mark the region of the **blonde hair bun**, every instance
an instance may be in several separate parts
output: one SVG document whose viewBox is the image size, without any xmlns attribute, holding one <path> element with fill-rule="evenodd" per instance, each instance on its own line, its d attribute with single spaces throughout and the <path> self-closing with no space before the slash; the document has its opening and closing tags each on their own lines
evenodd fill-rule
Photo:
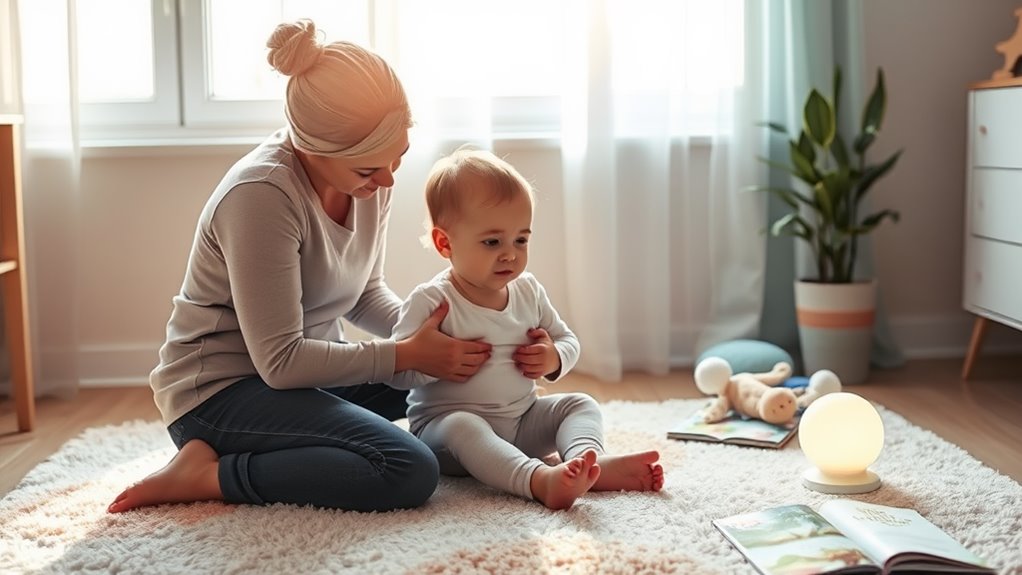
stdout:
<svg viewBox="0 0 1022 575">
<path fill-rule="evenodd" d="M 268 61 L 274 69 L 287 76 L 294 76 L 302 74 L 316 63 L 324 52 L 324 47 L 317 38 L 315 22 L 307 19 L 301 19 L 294 22 L 279 24 L 267 41 L 267 46 L 270 50 L 267 56 Z"/>
</svg>

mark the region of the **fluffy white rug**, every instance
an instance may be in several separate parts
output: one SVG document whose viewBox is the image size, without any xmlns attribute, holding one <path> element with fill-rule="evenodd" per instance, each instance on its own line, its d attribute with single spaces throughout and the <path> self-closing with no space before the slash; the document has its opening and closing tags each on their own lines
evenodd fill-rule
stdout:
<svg viewBox="0 0 1022 575">
<path fill-rule="evenodd" d="M 0 573 L 442 573 L 755 573 L 710 524 L 711 519 L 782 504 L 805 503 L 815 507 L 829 497 L 804 490 L 799 479 L 806 462 L 795 440 L 781 451 L 668 440 L 664 432 L 674 421 L 698 407 L 702 400 L 674 400 L 661 403 L 610 402 L 604 405 L 609 446 L 613 451 L 660 449 L 667 479 L 662 493 L 587 493 L 569 512 L 551 512 L 539 505 L 491 490 L 472 480 L 444 478 L 432 500 L 421 509 L 377 514 L 364 514 L 280 505 L 261 507 L 208 503 L 166 506 L 110 516 L 104 509 L 121 488 L 160 467 L 173 454 L 173 446 L 160 423 L 138 421 L 119 426 L 89 429 L 31 472 L 0 504 Z M 1022 486 L 976 461 L 963 450 L 881 408 L 886 430 L 886 448 L 874 467 L 885 483 L 879 491 L 858 497 L 866 501 L 914 508 L 1004 573 L 1022 573 Z"/>
</svg>

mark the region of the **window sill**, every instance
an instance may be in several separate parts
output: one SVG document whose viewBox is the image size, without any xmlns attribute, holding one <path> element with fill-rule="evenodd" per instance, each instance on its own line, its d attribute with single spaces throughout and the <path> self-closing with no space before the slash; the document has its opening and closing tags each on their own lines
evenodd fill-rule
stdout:
<svg viewBox="0 0 1022 575">
<path fill-rule="evenodd" d="M 81 140 L 82 157 L 87 158 L 120 157 L 178 156 L 206 155 L 212 152 L 230 154 L 236 153 L 245 154 L 265 139 L 266 134 L 258 136 L 188 137 L 158 138 L 135 138 L 91 140 Z"/>
<path fill-rule="evenodd" d="M 243 155 L 259 144 L 274 130 L 265 129 L 241 134 L 184 132 L 169 134 L 137 135 L 124 137 L 94 138 L 82 138 L 81 149 L 83 158 L 192 156 L 216 153 Z M 491 142 L 504 150 L 560 149 L 562 143 L 561 134 L 554 132 L 506 132 L 493 135 Z M 690 136 L 689 145 L 696 147 L 710 147 L 713 139 L 707 136 Z M 440 139 L 453 144 L 474 139 L 449 136 Z M 637 138 L 622 138 L 623 142 Z"/>
<path fill-rule="evenodd" d="M 145 135 L 131 135 L 108 137 L 83 137 L 81 141 L 82 157 L 87 158 L 173 156 L 205 155 L 210 153 L 241 154 L 246 153 L 263 141 L 274 129 L 265 130 L 241 134 L 196 133 L 186 132 Z M 531 133 L 507 133 L 494 135 L 492 141 L 505 149 L 516 149 L 558 148 L 560 144 L 560 135 L 556 133 Z M 454 142 L 455 138 L 445 138 Z"/>
</svg>

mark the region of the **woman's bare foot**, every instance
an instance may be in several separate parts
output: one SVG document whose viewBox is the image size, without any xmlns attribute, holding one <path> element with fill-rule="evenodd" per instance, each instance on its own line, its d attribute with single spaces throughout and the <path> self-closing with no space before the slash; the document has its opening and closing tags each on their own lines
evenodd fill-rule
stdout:
<svg viewBox="0 0 1022 575">
<path fill-rule="evenodd" d="M 108 507 L 108 512 L 117 513 L 144 506 L 168 503 L 177 503 L 224 499 L 219 486 L 218 471 L 218 455 L 208 444 L 200 440 L 194 439 L 185 444 L 166 466 L 120 493 Z"/>
<path fill-rule="evenodd" d="M 595 491 L 659 491 L 664 485 L 664 474 L 662 466 L 657 463 L 660 454 L 656 451 L 647 451 L 620 455 L 600 455 L 596 461 L 602 471 L 592 488 Z"/>
<path fill-rule="evenodd" d="M 596 464 L 597 454 L 592 450 L 587 450 L 580 456 L 554 466 L 544 466 L 537 469 L 533 474 L 530 485 L 534 497 L 548 508 L 557 510 L 570 508 L 576 499 L 590 489 L 597 480 L 601 473 L 600 466 Z"/>
</svg>

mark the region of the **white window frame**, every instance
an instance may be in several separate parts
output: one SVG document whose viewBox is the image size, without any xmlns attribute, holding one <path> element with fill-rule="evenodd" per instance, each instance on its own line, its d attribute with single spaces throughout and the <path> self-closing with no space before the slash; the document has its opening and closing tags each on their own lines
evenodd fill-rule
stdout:
<svg viewBox="0 0 1022 575">
<path fill-rule="evenodd" d="M 212 98 L 206 55 L 208 54 L 208 30 L 206 24 L 207 3 L 202 0 L 178 0 L 181 29 L 181 75 L 183 102 L 181 113 L 183 126 L 187 128 L 215 128 L 229 131 L 240 128 L 251 129 L 261 132 L 284 125 L 283 98 L 268 100 L 216 100 Z"/>
<path fill-rule="evenodd" d="M 153 17 L 155 98 L 146 102 L 123 102 L 82 105 L 81 126 L 85 142 L 120 140 L 128 142 L 181 140 L 186 141 L 217 139 L 257 138 L 284 125 L 283 98 L 263 100 L 217 100 L 212 98 L 207 64 L 208 30 L 206 23 L 207 3 L 203 0 L 151 0 Z M 511 138 L 551 137 L 560 130 L 560 97 L 503 97 L 492 100 L 492 119 L 494 130 Z M 368 0 L 370 4 L 370 32 L 374 49 L 384 54 L 394 49 L 392 3 L 386 0 Z M 448 118 L 442 124 L 452 138 L 458 135 L 461 106 L 459 98 L 446 98 L 438 102 L 440 115 Z"/>
<path fill-rule="evenodd" d="M 153 36 L 155 97 L 149 102 L 123 102 L 81 105 L 80 123 L 83 145 L 87 147 L 226 143 L 231 144 L 256 142 L 269 132 L 285 125 L 283 98 L 260 100 L 217 100 L 213 98 L 207 61 L 209 41 L 206 14 L 208 9 L 206 0 L 150 0 L 153 14 Z M 506 96 L 489 99 L 489 120 L 493 134 L 502 139 L 559 140 L 561 131 L 562 100 L 560 96 Z M 420 112 L 430 114 L 439 136 L 455 139 L 478 133 L 470 124 L 482 120 L 464 106 L 461 98 L 448 97 L 432 101 L 430 110 Z M 370 47 L 390 60 L 395 55 L 397 30 L 394 0 L 365 0 L 369 6 Z"/>
</svg>

